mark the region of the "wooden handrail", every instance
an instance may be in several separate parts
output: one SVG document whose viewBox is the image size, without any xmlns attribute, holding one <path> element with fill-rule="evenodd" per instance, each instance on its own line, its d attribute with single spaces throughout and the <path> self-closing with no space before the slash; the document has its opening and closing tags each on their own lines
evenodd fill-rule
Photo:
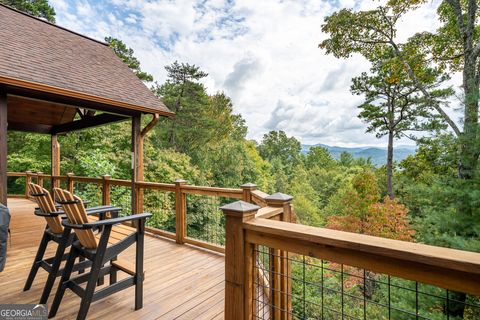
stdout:
<svg viewBox="0 0 480 320">
<path fill-rule="evenodd" d="M 138 181 L 133 185 L 136 191 L 140 189 L 147 190 L 156 190 L 166 192 L 171 192 L 176 194 L 176 202 L 180 201 L 181 205 L 176 206 L 176 228 L 178 231 L 174 233 L 150 227 L 146 228 L 149 232 L 175 240 L 179 243 L 186 243 L 221 253 L 225 252 L 225 247 L 188 237 L 186 223 L 186 195 L 190 194 L 211 197 L 221 197 L 239 199 L 243 198 L 244 190 L 239 188 L 229 188 L 198 186 L 190 185 L 182 183 L 177 186 L 173 183 L 165 183 L 142 181 Z M 75 191 L 75 183 L 97 184 L 102 190 L 101 203 L 105 205 L 110 204 L 111 200 L 111 191 L 113 186 L 120 186 L 132 188 L 132 181 L 123 179 L 114 179 L 109 176 L 97 177 L 92 177 L 78 176 L 73 174 L 63 175 L 53 175 L 41 173 L 25 172 L 8 172 L 6 176 L 13 177 L 26 177 L 25 194 L 19 195 L 8 195 L 18 197 L 29 197 L 27 190 L 27 181 L 34 179 L 33 182 L 42 183 L 50 178 L 52 182 L 57 181 L 67 182 L 67 188 L 73 192 Z"/>
<path fill-rule="evenodd" d="M 196 186 L 190 185 L 182 186 L 182 192 L 188 194 L 192 194 L 210 196 L 222 197 L 231 198 L 241 199 L 243 195 L 242 189 L 212 187 Z"/>
<path fill-rule="evenodd" d="M 302 225 L 278 221 L 257 218 L 243 223 L 245 232 L 246 242 L 313 257 L 381 273 L 399 277 L 469 294 L 480 296 L 480 253 L 470 252 L 421 244 L 395 240 Z"/>
</svg>

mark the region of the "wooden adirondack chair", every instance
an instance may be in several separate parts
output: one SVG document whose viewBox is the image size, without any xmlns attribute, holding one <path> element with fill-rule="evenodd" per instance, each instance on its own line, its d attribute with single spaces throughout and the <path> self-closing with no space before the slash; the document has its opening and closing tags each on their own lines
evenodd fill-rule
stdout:
<svg viewBox="0 0 480 320">
<path fill-rule="evenodd" d="M 39 268 L 41 267 L 47 271 L 49 275 L 45 284 L 39 304 L 44 304 L 46 303 L 57 276 L 64 270 L 60 269 L 61 262 L 67 258 L 65 251 L 68 246 L 72 243 L 74 236 L 70 228 L 63 226 L 61 222 L 61 215 L 65 213 L 57 210 L 55 203 L 51 195 L 47 190 L 36 184 L 29 183 L 30 196 L 34 197 L 39 207 L 34 214 L 45 218 L 47 224 L 35 258 L 23 290 L 26 291 L 30 289 Z M 99 219 L 96 215 L 103 215 L 110 213 L 117 216 L 121 208 L 109 206 L 92 207 L 88 211 L 88 221 L 95 221 Z M 45 250 L 51 241 L 57 244 L 57 249 L 54 257 L 44 258 Z M 81 262 L 74 266 L 73 270 L 81 272 L 91 264 L 89 261 Z"/>
<path fill-rule="evenodd" d="M 91 303 L 131 286 L 135 286 L 135 311 L 143 307 L 143 282 L 144 276 L 143 265 L 145 220 L 152 214 L 144 213 L 90 222 L 87 217 L 87 213 L 81 199 L 66 190 L 54 188 L 55 195 L 68 217 L 68 221 L 62 221 L 62 225 L 73 229 L 79 240 L 73 242 L 61 280 L 48 317 L 55 317 L 66 289 L 70 289 L 82 298 L 77 319 L 85 319 Z M 90 271 L 84 274 L 71 278 L 74 262 L 77 257 L 83 257 L 93 262 Z M 118 255 L 135 243 L 136 251 L 135 265 L 118 258 Z M 96 283 L 99 277 L 109 274 L 109 285 L 95 292 Z M 128 274 L 127 277 L 117 282 L 117 271 L 122 271 Z M 121 224 L 128 221 L 137 223 L 135 228 Z M 101 232 L 96 234 L 92 231 L 96 227 L 101 227 Z M 79 285 L 87 281 L 85 289 Z"/>
</svg>

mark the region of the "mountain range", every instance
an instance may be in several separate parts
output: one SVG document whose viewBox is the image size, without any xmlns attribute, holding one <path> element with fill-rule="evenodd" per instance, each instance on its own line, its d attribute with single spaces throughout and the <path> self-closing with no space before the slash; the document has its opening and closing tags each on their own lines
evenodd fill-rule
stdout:
<svg viewBox="0 0 480 320">
<path fill-rule="evenodd" d="M 301 152 L 305 154 L 312 147 L 318 146 L 326 148 L 335 159 L 339 159 L 342 152 L 347 152 L 351 154 L 355 158 L 371 158 L 373 164 L 380 166 L 386 164 L 387 152 L 387 148 L 385 147 L 363 146 L 365 147 L 345 147 L 331 146 L 323 144 L 318 144 L 312 145 L 302 144 L 302 148 Z M 394 161 L 400 161 L 411 155 L 415 154 L 416 150 L 416 146 L 404 145 L 400 145 L 394 147 Z"/>
</svg>

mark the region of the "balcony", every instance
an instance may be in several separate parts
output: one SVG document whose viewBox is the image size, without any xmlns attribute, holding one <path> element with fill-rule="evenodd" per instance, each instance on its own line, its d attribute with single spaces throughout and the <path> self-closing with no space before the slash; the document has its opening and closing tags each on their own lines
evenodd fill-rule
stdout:
<svg viewBox="0 0 480 320">
<path fill-rule="evenodd" d="M 145 240 L 145 263 L 144 308 L 134 312 L 133 303 L 134 287 L 92 304 L 89 314 L 89 319 L 158 319 L 223 319 L 224 299 L 224 257 L 220 254 L 187 245 L 180 245 L 171 240 L 148 234 Z M 36 204 L 28 199 L 9 198 L 9 207 L 11 211 L 11 243 L 9 244 L 6 269 L 0 274 L 1 291 L 0 303 L 38 303 L 46 278 L 46 272 L 40 269 L 32 287 L 29 291 L 23 292 L 22 290 L 43 232 L 44 220 L 32 214 Z M 55 319 L 75 319 L 80 299 L 71 292 L 67 292 Z M 126 258 L 134 258 L 134 249 L 127 252 Z M 48 302 L 52 301 L 56 290 L 53 290 Z M 55 254 L 50 250 L 51 255 Z"/>
<path fill-rule="evenodd" d="M 133 311 L 132 290 L 126 290 L 92 304 L 89 315 L 93 319 L 111 317 L 138 319 L 347 319 L 355 320 L 380 319 L 480 319 L 480 254 L 475 253 L 313 227 L 297 224 L 290 196 L 282 194 L 269 195 L 256 189 L 255 185 L 247 184 L 238 189 L 192 186 L 182 181 L 172 183 L 135 182 L 101 177 L 54 176 L 28 173 L 9 173 L 10 184 L 18 186 L 31 181 L 48 186 L 58 184 L 78 194 L 87 194 L 94 204 L 110 204 L 128 206 L 132 187 L 142 201 L 133 205 L 154 213 L 146 236 L 144 309 Z M 37 303 L 45 278 L 42 271 L 29 292 L 21 292 L 43 229 L 43 220 L 32 215 L 34 204 L 23 189 L 20 194 L 10 195 L 9 203 L 12 213 L 12 244 L 9 249 L 7 267 L 0 275 L 3 290 L 0 302 L 11 303 Z M 63 301 L 57 319 L 74 318 L 78 309 L 79 298 L 70 294 Z"/>
</svg>

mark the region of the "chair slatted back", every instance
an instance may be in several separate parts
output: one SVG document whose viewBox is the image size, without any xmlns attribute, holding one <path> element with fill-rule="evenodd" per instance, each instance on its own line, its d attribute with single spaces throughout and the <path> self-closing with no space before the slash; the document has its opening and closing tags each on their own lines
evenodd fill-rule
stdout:
<svg viewBox="0 0 480 320">
<path fill-rule="evenodd" d="M 84 224 L 89 222 L 88 219 L 85 208 L 82 201 L 79 197 L 72 194 L 69 191 L 58 188 L 54 188 L 54 192 L 57 199 L 62 202 L 69 201 L 78 201 L 67 204 L 61 204 L 70 222 L 76 224 Z M 86 248 L 91 249 L 95 249 L 98 244 L 92 229 L 87 229 L 83 230 L 79 229 L 74 229 L 74 233 L 75 232 L 81 244 Z"/>
<path fill-rule="evenodd" d="M 39 185 L 31 183 L 29 183 L 29 189 L 31 194 L 35 194 L 38 195 L 34 197 L 39 207 L 43 213 L 51 213 L 57 211 L 52 197 L 51 196 L 50 192 Z M 47 224 L 51 231 L 55 233 L 59 233 L 63 232 L 63 228 L 60 217 L 56 216 L 54 217 L 45 217 Z"/>
</svg>

